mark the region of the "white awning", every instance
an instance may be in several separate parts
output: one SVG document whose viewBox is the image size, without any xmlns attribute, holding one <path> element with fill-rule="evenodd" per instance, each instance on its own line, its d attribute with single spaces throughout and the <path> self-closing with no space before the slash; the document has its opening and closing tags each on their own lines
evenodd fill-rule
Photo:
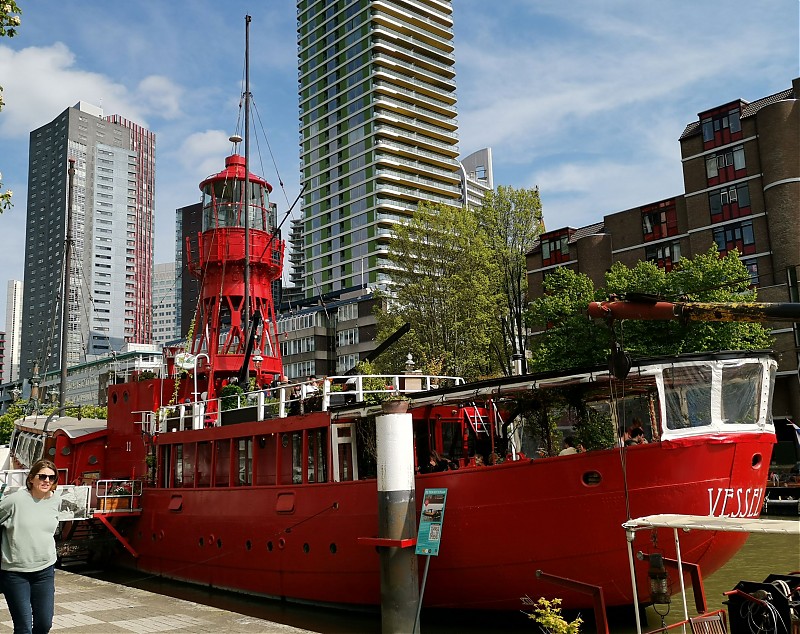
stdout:
<svg viewBox="0 0 800 634">
<path fill-rule="evenodd" d="M 750 518 L 740 518 L 671 514 L 662 514 L 642 517 L 625 522 L 622 526 L 627 530 L 638 530 L 652 528 L 667 528 L 689 530 L 700 530 L 734 532 L 784 534 L 800 535 L 800 520 L 785 520 Z"/>
</svg>

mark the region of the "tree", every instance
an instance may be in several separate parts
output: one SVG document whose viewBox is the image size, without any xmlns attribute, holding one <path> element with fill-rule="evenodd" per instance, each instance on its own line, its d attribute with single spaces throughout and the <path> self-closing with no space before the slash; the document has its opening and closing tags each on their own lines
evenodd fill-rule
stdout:
<svg viewBox="0 0 800 634">
<path fill-rule="evenodd" d="M 20 18 L 17 14 L 21 14 L 21 11 L 14 0 L 3 0 L 0 4 L 0 37 L 15 37 L 17 28 L 20 24 Z M 2 174 L 0 174 L 0 212 L 11 208 L 12 190 L 2 191 Z M 0 112 L 4 105 L 2 97 L 2 86 L 0 86 Z"/>
<path fill-rule="evenodd" d="M 394 226 L 395 235 L 389 257 L 392 266 L 393 296 L 386 299 L 378 310 L 379 338 L 385 338 L 403 322 L 409 322 L 413 328 L 402 340 L 402 350 L 412 352 L 419 366 L 440 362 L 443 372 L 472 379 L 495 370 L 487 361 L 489 345 L 497 325 L 494 311 L 498 302 L 494 294 L 496 269 L 490 257 L 483 234 L 472 213 L 462 208 L 421 203 L 417 211 L 407 222 Z M 376 359 L 376 365 L 384 370 L 394 355 L 388 354 Z M 387 370 L 396 371 L 396 366 Z"/>
<path fill-rule="evenodd" d="M 585 316 L 585 310 L 589 303 L 595 299 L 596 293 L 592 281 L 586 276 L 561 266 L 545 277 L 543 284 L 544 295 L 531 303 L 526 315 L 526 322 L 529 327 L 540 330 L 532 339 L 530 370 L 535 371 L 560 370 L 580 366 L 588 366 L 603 363 L 608 353 L 608 334 L 602 327 L 595 324 Z"/>
<path fill-rule="evenodd" d="M 606 288 L 596 290 L 588 277 L 565 268 L 559 268 L 544 279 L 545 295 L 531 303 L 527 318 L 529 325 L 548 326 L 537 338 L 533 354 L 533 369 L 543 371 L 605 363 L 610 347 L 609 331 L 603 323 L 590 321 L 584 315 L 589 301 L 607 299 L 611 295 L 638 293 L 657 295 L 674 300 L 722 302 L 747 302 L 756 300 L 756 291 L 752 289 L 749 273 L 735 250 L 721 258 L 715 245 L 706 252 L 691 259 L 683 258 L 667 274 L 651 263 L 641 262 L 631 269 L 617 261 L 605 275 Z M 741 322 L 719 323 L 712 322 L 640 321 L 629 320 L 616 326 L 614 335 L 628 353 L 634 356 L 672 355 L 681 353 L 723 350 L 748 350 L 768 348 L 773 340 L 762 324 Z"/>
<path fill-rule="evenodd" d="M 478 212 L 478 220 L 486 236 L 488 247 L 498 268 L 497 284 L 500 303 L 499 317 L 501 324 L 501 336 L 494 346 L 499 362 L 507 374 L 511 373 L 511 360 L 514 355 L 522 355 L 524 372 L 524 353 L 526 345 L 526 330 L 524 326 L 524 314 L 526 306 L 527 280 L 526 254 L 530 251 L 543 228 L 541 202 L 538 188 L 516 190 L 511 187 L 499 186 L 496 191 L 488 191 Z"/>
<path fill-rule="evenodd" d="M 16 401 L 10 405 L 0 417 L 0 444 L 6 444 L 9 442 L 14 426 L 15 421 L 25 417 L 28 412 L 29 401 Z M 84 405 L 80 406 L 69 403 L 65 409 L 64 416 L 87 418 L 105 419 L 107 416 L 107 408 L 103 406 L 93 405 Z M 57 410 L 57 406 L 53 405 L 40 410 L 43 416 L 48 416 Z"/>
</svg>

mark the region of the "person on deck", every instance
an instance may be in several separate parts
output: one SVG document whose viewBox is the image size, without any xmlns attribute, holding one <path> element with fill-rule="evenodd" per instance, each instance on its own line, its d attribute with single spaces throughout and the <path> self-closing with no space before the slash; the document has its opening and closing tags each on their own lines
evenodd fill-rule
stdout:
<svg viewBox="0 0 800 634">
<path fill-rule="evenodd" d="M 578 453 L 575 440 L 573 436 L 568 436 L 563 439 L 564 448 L 559 452 L 559 456 L 575 454 Z"/>
<path fill-rule="evenodd" d="M 60 497 L 55 494 L 58 478 L 56 466 L 52 461 L 44 459 L 34 463 L 26 479 L 26 487 L 0 499 L 0 523 L 4 528 L 0 550 L 2 557 L 0 563 L 0 581 L 12 619 L 15 633 L 36 634 L 47 634 L 52 626 L 55 599 L 54 568 L 57 559 L 54 535 L 58 527 Z"/>
</svg>

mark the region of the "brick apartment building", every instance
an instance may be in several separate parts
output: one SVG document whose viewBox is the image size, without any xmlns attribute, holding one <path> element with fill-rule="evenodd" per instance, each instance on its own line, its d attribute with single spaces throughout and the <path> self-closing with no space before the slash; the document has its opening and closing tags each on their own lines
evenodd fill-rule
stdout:
<svg viewBox="0 0 800 634">
<path fill-rule="evenodd" d="M 800 78 L 796 78 L 788 89 L 752 102 L 737 100 L 699 113 L 697 120 L 688 124 L 680 137 L 685 192 L 674 197 L 605 216 L 602 221 L 582 228 L 561 228 L 543 233 L 538 244 L 527 256 L 529 300 L 541 295 L 544 276 L 558 266 L 567 266 L 590 277 L 596 286 L 604 285 L 604 272 L 617 260 L 630 267 L 642 260 L 651 261 L 668 270 L 681 256 L 690 257 L 706 251 L 715 241 L 722 254 L 736 248 L 749 271 L 761 302 L 800 302 Z M 774 416 L 789 416 L 800 421 L 800 384 L 797 365 L 800 352 L 800 323 L 771 323 L 779 366 L 773 409 Z"/>
</svg>

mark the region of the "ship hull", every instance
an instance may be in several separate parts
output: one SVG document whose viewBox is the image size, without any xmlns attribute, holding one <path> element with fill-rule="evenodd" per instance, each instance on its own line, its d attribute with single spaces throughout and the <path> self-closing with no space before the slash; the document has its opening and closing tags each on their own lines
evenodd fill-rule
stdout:
<svg viewBox="0 0 800 634">
<path fill-rule="evenodd" d="M 627 518 L 662 513 L 756 517 L 764 496 L 764 464 L 769 464 L 773 436 L 748 434 L 718 442 L 703 437 L 675 444 L 663 442 L 627 449 L 624 479 L 619 449 L 507 463 L 489 467 L 420 475 L 416 479 L 417 516 L 425 488 L 447 488 L 448 496 L 440 553 L 431 561 L 424 599 L 426 608 L 519 609 L 525 597 L 560 596 L 566 607 L 590 606 L 592 596 L 537 580 L 536 571 L 602 587 L 607 605 L 627 605 L 633 600 L 623 523 Z M 174 579 L 263 596 L 308 602 L 357 606 L 380 604 L 379 557 L 374 546 L 359 544 L 359 538 L 377 536 L 378 498 L 375 479 L 314 485 L 191 489 L 147 489 L 142 499 L 142 514 L 128 536 L 139 557 L 127 562 L 141 571 Z M 747 538 L 742 534 L 697 532 L 682 537 L 682 559 L 699 565 L 705 576 L 715 571 L 735 554 Z M 656 543 L 640 537 L 633 548 L 647 552 L 656 549 L 667 557 L 676 557 L 670 531 L 659 531 Z M 645 563 L 638 563 L 637 571 L 639 596 L 649 596 Z"/>
</svg>

